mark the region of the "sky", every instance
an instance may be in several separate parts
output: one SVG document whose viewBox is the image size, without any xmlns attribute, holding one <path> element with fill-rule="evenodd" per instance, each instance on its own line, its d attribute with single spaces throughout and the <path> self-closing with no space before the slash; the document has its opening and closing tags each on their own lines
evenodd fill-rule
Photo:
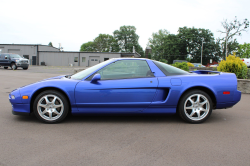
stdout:
<svg viewBox="0 0 250 166">
<path fill-rule="evenodd" d="M 250 0 L 157 0 L 146 0 L 142 1 L 136 0 L 128 0 L 124 1 L 112 0 L 72 0 L 68 1 L 62 0 L 44 0 L 40 1 L 28 0 L 1 0 L 0 19 L 0 44 L 39 44 L 48 45 L 49 42 L 52 42 L 54 47 L 59 47 L 60 42 L 65 51 L 79 51 L 81 44 L 91 41 L 101 33 L 112 35 L 114 31 L 119 29 L 122 25 L 131 25 L 136 27 L 136 32 L 139 36 L 139 44 L 145 49 L 149 39 L 153 33 L 157 32 L 161 29 L 165 29 L 173 34 L 177 34 L 178 28 L 183 26 L 208 29 L 213 33 L 215 38 L 224 37 L 224 34 L 219 33 L 218 30 L 224 30 L 220 23 L 226 19 L 230 21 L 234 20 L 235 16 L 241 21 L 246 18 L 250 20 Z M 241 37 L 235 37 L 240 44 L 246 43 L 250 43 L 250 27 L 248 32 L 243 32 Z"/>
</svg>

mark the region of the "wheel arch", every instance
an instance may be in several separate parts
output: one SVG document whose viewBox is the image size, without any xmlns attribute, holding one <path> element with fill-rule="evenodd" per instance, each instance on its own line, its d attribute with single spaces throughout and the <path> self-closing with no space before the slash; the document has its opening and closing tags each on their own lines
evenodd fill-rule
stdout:
<svg viewBox="0 0 250 166">
<path fill-rule="evenodd" d="M 201 90 L 205 92 L 210 96 L 213 103 L 213 109 L 217 108 L 216 107 L 217 100 L 216 99 L 214 92 L 210 89 L 206 87 L 202 86 L 195 86 L 191 87 L 185 90 L 181 95 L 178 101 L 178 103 L 177 108 L 179 105 L 179 103 L 181 99 L 184 95 L 190 91 L 195 90 Z M 177 109 L 178 111 L 178 108 Z"/>
<path fill-rule="evenodd" d="M 69 99 L 69 97 L 62 89 L 54 87 L 46 87 L 39 89 L 34 92 L 31 98 L 30 103 L 30 113 L 34 112 L 33 111 L 33 107 L 35 98 L 42 92 L 48 90 L 54 90 L 59 92 L 63 94 L 66 98 L 69 104 L 69 107 L 70 111 L 68 112 L 71 112 L 71 103 Z"/>
</svg>

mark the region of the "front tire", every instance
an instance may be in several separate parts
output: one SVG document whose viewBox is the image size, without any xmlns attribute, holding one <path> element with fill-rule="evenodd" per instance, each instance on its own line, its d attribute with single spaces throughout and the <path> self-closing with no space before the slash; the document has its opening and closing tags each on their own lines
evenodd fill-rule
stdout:
<svg viewBox="0 0 250 166">
<path fill-rule="evenodd" d="M 4 69 L 8 69 L 8 67 L 4 67 Z"/>
<path fill-rule="evenodd" d="M 23 68 L 23 70 L 27 70 L 29 68 Z"/>
<path fill-rule="evenodd" d="M 188 92 L 187 92 L 180 100 L 178 109 L 180 117 L 185 121 L 191 123 L 201 123 L 207 120 L 211 114 L 213 105 L 212 101 L 209 95 L 203 91 L 199 90 L 193 90 Z"/>
<path fill-rule="evenodd" d="M 17 69 L 17 67 L 15 63 L 12 63 L 11 66 L 12 69 L 15 70 Z"/>
<path fill-rule="evenodd" d="M 34 102 L 33 108 L 35 116 L 40 120 L 46 123 L 56 123 L 60 122 L 65 119 L 69 111 L 69 104 L 67 98 L 61 93 L 57 91 L 53 90 L 48 90 L 39 94 L 36 98 Z"/>
</svg>

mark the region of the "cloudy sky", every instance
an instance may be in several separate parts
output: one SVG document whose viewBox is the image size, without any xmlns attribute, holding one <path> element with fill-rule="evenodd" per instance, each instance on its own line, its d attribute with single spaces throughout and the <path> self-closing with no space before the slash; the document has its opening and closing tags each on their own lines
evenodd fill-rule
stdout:
<svg viewBox="0 0 250 166">
<path fill-rule="evenodd" d="M 79 51 L 81 44 L 86 42 L 91 41 L 101 33 L 106 34 L 111 34 L 121 26 L 126 25 L 134 25 L 137 29 L 136 33 L 140 36 L 139 41 L 140 45 L 145 48 L 153 32 L 157 32 L 160 29 L 166 29 L 171 33 L 176 34 L 179 27 L 185 26 L 190 27 L 210 29 L 214 34 L 215 38 L 224 37 L 217 30 L 223 30 L 221 23 L 224 19 L 233 20 L 236 15 L 239 20 L 247 19 L 250 20 L 250 0 L 146 0 L 142 1 L 136 0 L 127 0 L 123 1 L 113 0 L 69 0 L 65 1 L 47 0 L 38 1 L 30 0 L 1 0 L 0 19 L 0 44 L 42 44 L 46 45 L 51 41 L 55 47 L 59 47 L 59 42 L 63 46 L 65 51 Z M 243 33 L 242 37 L 237 37 L 238 42 L 242 44 L 245 42 L 250 43 L 250 27 L 249 31 Z"/>
</svg>

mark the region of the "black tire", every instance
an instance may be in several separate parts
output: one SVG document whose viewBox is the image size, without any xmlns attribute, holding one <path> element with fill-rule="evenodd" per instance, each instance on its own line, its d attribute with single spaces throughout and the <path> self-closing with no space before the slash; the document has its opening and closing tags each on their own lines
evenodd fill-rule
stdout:
<svg viewBox="0 0 250 166">
<path fill-rule="evenodd" d="M 201 123 L 207 120 L 211 114 L 212 112 L 213 104 L 211 98 L 208 94 L 203 91 L 199 90 L 192 90 L 185 93 L 181 98 L 178 107 L 178 112 L 181 118 L 185 121 L 189 123 L 195 123 L 193 124 Z M 198 100 L 198 95 L 199 97 L 199 103 Z M 191 108 L 193 109 L 188 109 Z"/>
<path fill-rule="evenodd" d="M 11 68 L 12 70 L 16 70 L 17 68 L 16 64 L 15 63 L 11 63 Z"/>
<path fill-rule="evenodd" d="M 4 67 L 4 69 L 8 69 L 8 67 Z"/>
<path fill-rule="evenodd" d="M 23 70 L 27 70 L 29 68 L 23 68 Z"/>
<path fill-rule="evenodd" d="M 56 123 L 60 122 L 64 120 L 68 114 L 69 110 L 69 104 L 67 98 L 61 93 L 57 91 L 53 90 L 48 90 L 41 93 L 35 98 L 33 108 L 34 113 L 37 118 L 43 122 L 48 123 Z M 46 100 L 46 96 L 49 101 L 47 103 Z M 56 107 L 61 105 L 62 103 L 62 107 L 60 107 L 56 108 Z M 54 105 L 53 102 L 54 98 L 55 100 Z M 40 103 L 40 106 L 37 105 Z M 56 100 L 55 98 L 56 96 Z M 57 105 L 56 103 L 57 101 Z"/>
</svg>

